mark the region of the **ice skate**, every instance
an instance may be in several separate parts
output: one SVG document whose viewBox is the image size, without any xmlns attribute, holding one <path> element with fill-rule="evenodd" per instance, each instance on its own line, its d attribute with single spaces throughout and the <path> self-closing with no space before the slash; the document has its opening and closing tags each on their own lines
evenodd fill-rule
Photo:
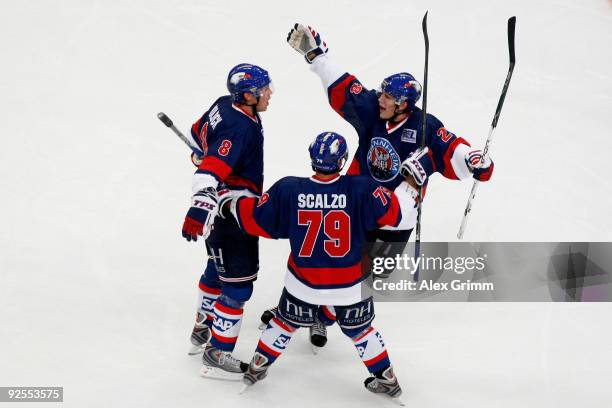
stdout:
<svg viewBox="0 0 612 408">
<path fill-rule="evenodd" d="M 198 312 L 196 319 L 196 322 L 192 331 L 190 341 L 191 339 L 192 346 L 188 352 L 189 355 L 196 355 L 201 353 L 208 342 L 212 334 L 210 328 L 205 324 L 206 316 L 203 314 Z"/>
<path fill-rule="evenodd" d="M 364 382 L 365 387 L 370 391 L 377 394 L 388 395 L 392 400 L 392 401 L 401 406 L 405 404 L 398 398 L 401 396 L 402 392 L 401 388 L 391 366 L 382 372 L 381 377 L 374 376 L 367 378 Z"/>
<path fill-rule="evenodd" d="M 315 318 L 315 321 L 312 326 L 309 327 L 310 342 L 312 347 L 313 354 L 317 354 L 319 349 L 325 346 L 327 339 L 327 332 L 326 327 L 319 319 Z"/>
<path fill-rule="evenodd" d="M 239 393 L 242 394 L 246 390 L 257 382 L 263 380 L 267 375 L 267 371 L 270 366 L 268 363 L 268 358 L 256 351 L 246 371 L 243 376 L 243 381 L 244 385 Z"/>
<path fill-rule="evenodd" d="M 200 371 L 200 373 L 203 377 L 233 381 L 240 381 L 248 367 L 248 365 L 232 356 L 231 352 L 225 352 L 216 348 L 209 344 L 207 344 L 203 351 L 202 357 L 203 365 Z"/>
<path fill-rule="evenodd" d="M 272 308 L 264 311 L 260 317 L 261 323 L 258 328 L 260 329 L 258 330 L 265 330 L 268 324 L 272 318 L 276 317 L 276 316 L 278 312 L 278 307 L 274 307 Z"/>
</svg>

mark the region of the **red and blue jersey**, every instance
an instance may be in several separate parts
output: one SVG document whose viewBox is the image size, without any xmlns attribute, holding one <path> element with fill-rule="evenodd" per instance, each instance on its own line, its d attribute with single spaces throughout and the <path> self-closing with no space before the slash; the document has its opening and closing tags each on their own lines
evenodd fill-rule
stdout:
<svg viewBox="0 0 612 408">
<path fill-rule="evenodd" d="M 361 259 L 367 232 L 387 225 L 398 226 L 402 216 L 398 200 L 394 193 L 368 178 L 340 176 L 324 182 L 314 177 L 310 178 L 287 177 L 278 181 L 260 198 L 243 198 L 238 201 L 236 215 L 242 229 L 249 234 L 278 239 L 282 238 L 289 239 L 291 248 L 288 263 L 288 271 L 285 286 L 290 293 L 304 301 L 314 304 L 348 305 L 362 300 L 361 283 L 366 276 L 362 271 Z"/>
<path fill-rule="evenodd" d="M 333 109 L 352 125 L 358 133 L 359 145 L 348 171 L 347 175 L 363 175 L 371 177 L 382 185 L 393 190 L 404 180 L 400 173 L 401 163 L 421 145 L 422 125 L 422 111 L 416 106 L 409 117 L 397 124 L 379 118 L 378 96 L 374 90 L 366 90 L 354 76 L 346 73 L 328 87 L 329 101 Z M 462 144 L 469 146 L 468 142 L 445 129 L 444 124 L 434 116 L 428 113 L 426 126 L 425 143 L 429 148 L 429 153 L 433 162 L 433 169 L 426 169 L 431 173 L 438 172 L 450 179 L 457 179 L 469 176 L 462 155 L 458 158 L 453 156 L 457 147 Z"/>
<path fill-rule="evenodd" d="M 194 184 L 198 182 L 198 175 L 214 177 L 218 183 L 223 183 L 232 189 L 247 189 L 255 194 L 260 195 L 263 188 L 263 129 L 259 115 L 243 110 L 232 102 L 230 96 L 224 96 L 216 100 L 213 104 L 191 128 L 191 136 L 205 155 L 194 176 Z"/>
</svg>

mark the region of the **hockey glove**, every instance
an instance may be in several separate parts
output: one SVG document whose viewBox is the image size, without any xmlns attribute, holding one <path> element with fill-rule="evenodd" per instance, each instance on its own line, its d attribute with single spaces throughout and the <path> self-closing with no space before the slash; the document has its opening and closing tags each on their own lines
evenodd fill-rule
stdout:
<svg viewBox="0 0 612 408">
<path fill-rule="evenodd" d="M 247 190 L 232 190 L 225 188 L 218 191 L 219 203 L 219 209 L 218 216 L 224 219 L 233 214 L 232 207 L 234 201 L 242 197 L 252 197 L 256 196 Z"/>
<path fill-rule="evenodd" d="M 416 183 L 420 186 L 424 184 L 428 176 L 433 173 L 434 164 L 431 156 L 429 153 L 429 149 L 426 145 L 424 148 L 420 148 L 413 152 L 402 164 L 400 171 L 403 177 L 407 177 L 408 175 L 412 176 Z"/>
<path fill-rule="evenodd" d="M 308 63 L 312 63 L 315 58 L 328 52 L 328 48 L 325 42 L 321 40 L 320 34 L 309 26 L 305 26 L 301 24 L 296 23 L 288 34 L 287 39 L 288 44 L 304 57 Z"/>
<path fill-rule="evenodd" d="M 465 161 L 468 167 L 473 174 L 473 178 L 479 181 L 484 182 L 488 181 L 491 177 L 494 169 L 494 164 L 492 160 L 487 156 L 483 159 L 483 155 L 481 150 L 474 150 L 467 153 L 465 157 Z"/>
<path fill-rule="evenodd" d="M 201 190 L 192 197 L 192 204 L 186 216 L 182 229 L 182 236 L 188 241 L 197 241 L 197 237 L 202 235 L 204 240 L 208 237 L 212 229 L 214 221 L 218 208 L 218 199 L 216 189 L 209 187 Z"/>
</svg>

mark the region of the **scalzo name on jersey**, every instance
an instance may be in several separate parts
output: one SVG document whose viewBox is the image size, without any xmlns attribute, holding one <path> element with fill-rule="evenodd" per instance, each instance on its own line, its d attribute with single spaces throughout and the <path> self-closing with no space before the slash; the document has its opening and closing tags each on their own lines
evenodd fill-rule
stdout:
<svg viewBox="0 0 612 408">
<path fill-rule="evenodd" d="M 346 194 L 298 194 L 298 208 L 318 208 L 325 209 L 346 208 Z"/>
</svg>

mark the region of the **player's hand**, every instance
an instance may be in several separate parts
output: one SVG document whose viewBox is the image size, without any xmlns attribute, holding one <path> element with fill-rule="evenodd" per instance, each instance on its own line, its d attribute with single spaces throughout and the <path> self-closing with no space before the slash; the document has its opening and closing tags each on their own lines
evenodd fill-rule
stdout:
<svg viewBox="0 0 612 408">
<path fill-rule="evenodd" d="M 202 236 L 205 240 L 210 234 L 218 208 L 218 199 L 216 190 L 211 187 L 201 190 L 192 197 L 192 204 L 186 216 L 182 229 L 182 236 L 188 241 L 197 241 L 198 236 Z"/>
<path fill-rule="evenodd" d="M 237 202 L 240 198 L 247 197 L 257 197 L 256 195 L 245 189 L 241 190 L 232 190 L 225 188 L 227 189 L 219 190 L 219 217 L 224 219 L 228 216 L 231 215 L 237 218 L 236 213 L 236 208 Z"/>
<path fill-rule="evenodd" d="M 218 214 L 217 214 L 220 218 L 225 219 L 229 214 L 229 208 L 233 195 L 231 190 L 227 188 L 222 189 L 218 190 Z"/>
<path fill-rule="evenodd" d="M 317 32 L 309 26 L 305 26 L 297 22 L 287 35 L 287 41 L 292 48 L 305 57 L 305 58 L 308 63 L 312 63 L 315 58 L 328 52 L 328 47 Z"/>
<path fill-rule="evenodd" d="M 245 190 L 231 190 L 227 188 L 218 191 L 219 203 L 219 209 L 218 216 L 224 219 L 231 214 L 231 206 L 234 199 L 249 195 Z"/>
<path fill-rule="evenodd" d="M 473 178 L 479 181 L 484 182 L 488 181 L 491 177 L 494 169 L 494 164 L 492 160 L 487 156 L 482 160 L 483 154 L 481 150 L 472 150 L 466 154 L 465 159 L 467 165 L 473 175 Z"/>
<path fill-rule="evenodd" d="M 400 171 L 403 177 L 412 176 L 417 185 L 422 186 L 425 182 L 429 174 L 433 173 L 433 161 L 432 157 L 429 153 L 429 149 L 426 145 L 424 148 L 420 148 L 413 152 L 402 164 Z"/>
</svg>

